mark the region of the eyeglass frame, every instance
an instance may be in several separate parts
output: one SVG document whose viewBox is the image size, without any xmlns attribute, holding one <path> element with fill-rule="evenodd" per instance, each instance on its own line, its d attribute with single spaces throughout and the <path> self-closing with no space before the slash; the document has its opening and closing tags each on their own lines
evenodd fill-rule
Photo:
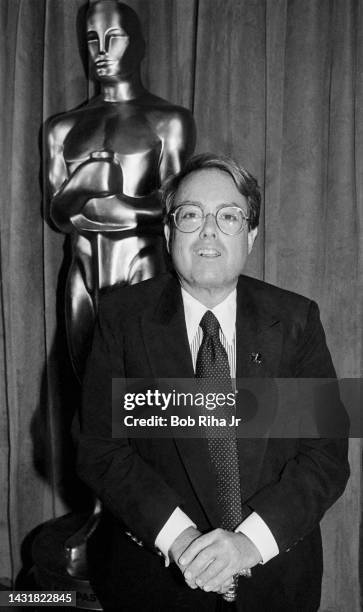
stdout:
<svg viewBox="0 0 363 612">
<path fill-rule="evenodd" d="M 222 206 L 214 213 L 210 212 L 205 214 L 201 206 L 193 203 L 194 204 L 180 204 L 171 211 L 167 213 L 167 218 L 173 217 L 173 221 L 176 228 L 183 233 L 193 233 L 199 230 L 203 227 L 208 216 L 212 215 L 219 230 L 225 235 L 231 236 L 235 236 L 239 234 L 243 231 L 245 227 L 244 222 L 241 226 L 240 230 L 234 234 L 230 234 L 224 231 L 219 225 L 217 217 L 221 210 L 228 208 L 232 208 L 238 210 L 242 214 L 243 221 L 247 222 L 251 219 L 247 215 L 246 217 L 243 211 L 239 206 L 235 205 L 229 205 L 227 204 Z M 179 209 L 183 207 L 190 205 L 199 208 L 202 213 L 201 221 L 201 225 L 195 229 L 190 231 L 186 231 L 179 228 L 175 221 L 175 215 Z"/>
</svg>

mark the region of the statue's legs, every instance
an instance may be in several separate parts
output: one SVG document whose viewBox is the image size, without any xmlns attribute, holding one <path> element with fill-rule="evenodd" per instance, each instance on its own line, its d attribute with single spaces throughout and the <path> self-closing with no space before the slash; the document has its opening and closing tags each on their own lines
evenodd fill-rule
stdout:
<svg viewBox="0 0 363 612">
<path fill-rule="evenodd" d="M 120 236 L 95 233 L 87 237 L 78 234 L 73 236 L 73 257 L 68 277 L 66 292 L 66 311 L 67 333 L 71 358 L 74 369 L 81 382 L 87 357 L 90 350 L 98 303 L 99 291 L 118 284 L 134 284 L 150 278 L 166 269 L 165 251 L 163 238 L 160 234 L 142 235 L 130 235 L 120 238 Z M 66 559 L 66 569 L 69 575 L 82 580 L 87 578 L 88 571 L 86 550 L 88 540 L 93 533 L 99 521 L 101 509 L 101 503 L 96 499 L 93 511 L 83 525 L 66 540 L 64 547 Z"/>
<path fill-rule="evenodd" d="M 81 381 L 84 371 L 85 363 L 90 350 L 99 297 L 99 291 L 120 284 L 134 284 L 153 277 L 166 270 L 166 255 L 162 234 L 136 235 L 105 234 L 95 233 L 88 236 L 74 235 L 73 240 L 73 257 L 68 277 L 66 292 L 66 317 L 68 342 L 72 363 L 77 376 Z"/>
</svg>

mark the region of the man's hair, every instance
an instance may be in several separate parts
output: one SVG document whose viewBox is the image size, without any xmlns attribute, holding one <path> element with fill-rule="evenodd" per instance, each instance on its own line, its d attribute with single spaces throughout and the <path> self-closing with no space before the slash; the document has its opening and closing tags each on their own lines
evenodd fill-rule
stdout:
<svg viewBox="0 0 363 612">
<path fill-rule="evenodd" d="M 225 156 L 208 153 L 192 156 L 181 171 L 167 180 L 161 190 L 165 222 L 169 221 L 169 214 L 175 207 L 175 198 L 176 192 L 183 179 L 194 171 L 205 169 L 216 169 L 227 173 L 233 180 L 240 194 L 246 197 L 248 204 L 249 230 L 256 228 L 259 224 L 259 220 L 261 200 L 260 190 L 256 179 L 244 168 L 240 166 L 232 159 Z"/>
</svg>

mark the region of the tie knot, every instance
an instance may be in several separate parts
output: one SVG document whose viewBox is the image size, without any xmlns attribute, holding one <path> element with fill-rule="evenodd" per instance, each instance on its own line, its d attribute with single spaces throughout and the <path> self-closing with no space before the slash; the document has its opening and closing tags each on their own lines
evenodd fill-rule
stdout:
<svg viewBox="0 0 363 612">
<path fill-rule="evenodd" d="M 218 320 L 212 312 L 209 310 L 207 310 L 200 322 L 200 327 L 202 328 L 204 335 L 214 337 L 219 339 L 219 332 L 220 326 Z"/>
</svg>

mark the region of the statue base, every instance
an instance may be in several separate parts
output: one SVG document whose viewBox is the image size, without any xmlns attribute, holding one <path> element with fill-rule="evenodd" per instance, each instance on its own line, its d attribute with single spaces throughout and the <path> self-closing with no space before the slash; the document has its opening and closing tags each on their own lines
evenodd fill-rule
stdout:
<svg viewBox="0 0 363 612">
<path fill-rule="evenodd" d="M 71 513 L 60 518 L 51 520 L 45 523 L 35 538 L 32 546 L 33 572 L 37 589 L 45 590 L 76 591 L 76 607 L 81 609 L 102 611 L 103 609 L 88 579 L 70 575 L 67 570 L 68 559 L 65 544 L 68 539 L 83 526 L 87 519 L 85 515 Z"/>
</svg>

